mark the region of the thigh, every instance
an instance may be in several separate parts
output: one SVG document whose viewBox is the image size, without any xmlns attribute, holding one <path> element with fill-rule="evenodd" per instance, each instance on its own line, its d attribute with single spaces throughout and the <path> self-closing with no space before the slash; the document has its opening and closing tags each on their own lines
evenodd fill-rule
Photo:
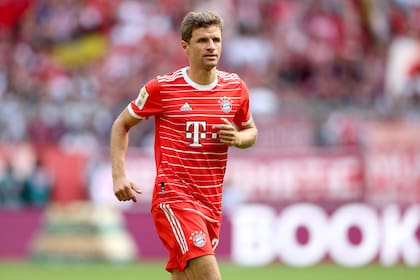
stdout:
<svg viewBox="0 0 420 280">
<path fill-rule="evenodd" d="M 172 280 L 188 280 L 192 279 L 197 280 L 221 280 L 221 276 L 217 261 L 214 255 L 207 255 L 199 257 L 190 260 L 186 268 L 182 273 L 176 270 L 173 271 L 171 277 Z"/>
<path fill-rule="evenodd" d="M 206 280 L 220 280 L 221 277 L 217 261 L 215 255 L 206 255 L 190 260 L 186 269 L 185 272 L 189 279 Z"/>
</svg>

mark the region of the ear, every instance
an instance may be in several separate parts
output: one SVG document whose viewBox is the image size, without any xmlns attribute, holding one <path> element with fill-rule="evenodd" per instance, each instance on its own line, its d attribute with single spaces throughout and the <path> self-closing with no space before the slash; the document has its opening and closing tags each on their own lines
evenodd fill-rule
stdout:
<svg viewBox="0 0 420 280">
<path fill-rule="evenodd" d="M 183 40 L 181 42 L 181 46 L 184 50 L 185 51 L 186 51 L 189 45 L 189 43 Z"/>
</svg>

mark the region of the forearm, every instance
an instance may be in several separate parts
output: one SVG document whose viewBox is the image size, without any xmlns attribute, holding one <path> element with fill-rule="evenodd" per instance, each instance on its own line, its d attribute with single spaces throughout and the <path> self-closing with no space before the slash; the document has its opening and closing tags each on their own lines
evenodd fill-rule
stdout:
<svg viewBox="0 0 420 280">
<path fill-rule="evenodd" d="M 110 150 L 112 170 L 113 186 L 114 193 L 118 199 L 118 200 L 123 201 L 131 200 L 135 202 L 137 201 L 136 194 L 141 194 L 141 190 L 132 182 L 126 177 L 125 166 L 125 159 L 128 147 L 129 137 L 129 129 L 141 121 L 132 117 L 126 108 L 117 118 L 112 125 L 110 140 Z"/>
<path fill-rule="evenodd" d="M 124 126 L 119 125 L 117 121 L 112 125 L 110 144 L 111 161 L 112 169 L 112 175 L 113 179 L 121 178 L 125 176 L 125 158 L 128 146 L 128 130 L 123 127 Z"/>
<path fill-rule="evenodd" d="M 254 145 L 256 142 L 258 134 L 258 131 L 256 127 L 249 127 L 251 128 L 246 128 L 242 130 L 238 131 L 238 142 L 235 146 L 235 147 L 243 149 L 248 148 Z"/>
<path fill-rule="evenodd" d="M 112 169 L 112 175 L 114 180 L 125 177 L 125 159 L 128 147 L 129 137 L 129 130 L 134 126 L 138 124 L 142 120 L 133 118 L 130 114 L 126 108 L 117 118 L 114 122 L 112 126 L 110 140 L 110 149 Z"/>
</svg>

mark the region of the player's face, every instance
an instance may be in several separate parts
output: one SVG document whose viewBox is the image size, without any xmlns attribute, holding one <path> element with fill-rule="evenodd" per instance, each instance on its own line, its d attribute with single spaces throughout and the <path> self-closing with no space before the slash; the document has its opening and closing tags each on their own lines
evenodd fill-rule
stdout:
<svg viewBox="0 0 420 280">
<path fill-rule="evenodd" d="M 222 42 L 221 31 L 218 26 L 213 25 L 206 28 L 198 28 L 193 30 L 191 39 L 189 43 L 183 41 L 182 45 L 186 53 L 190 63 L 192 67 L 195 67 L 209 70 L 215 67 L 219 61 L 222 49 Z"/>
</svg>

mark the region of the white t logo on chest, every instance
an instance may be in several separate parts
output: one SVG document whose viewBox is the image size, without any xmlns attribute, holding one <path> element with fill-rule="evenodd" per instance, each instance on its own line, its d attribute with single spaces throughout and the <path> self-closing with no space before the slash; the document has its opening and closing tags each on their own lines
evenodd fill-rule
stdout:
<svg viewBox="0 0 420 280">
<path fill-rule="evenodd" d="M 200 143 L 200 139 L 206 139 L 206 122 L 204 121 L 187 121 L 186 124 L 186 138 L 188 139 L 192 139 L 192 143 L 188 144 L 192 147 L 200 147 L 203 145 Z M 211 139 L 216 139 L 217 137 L 217 133 L 212 132 L 214 133 L 211 133 Z"/>
</svg>

